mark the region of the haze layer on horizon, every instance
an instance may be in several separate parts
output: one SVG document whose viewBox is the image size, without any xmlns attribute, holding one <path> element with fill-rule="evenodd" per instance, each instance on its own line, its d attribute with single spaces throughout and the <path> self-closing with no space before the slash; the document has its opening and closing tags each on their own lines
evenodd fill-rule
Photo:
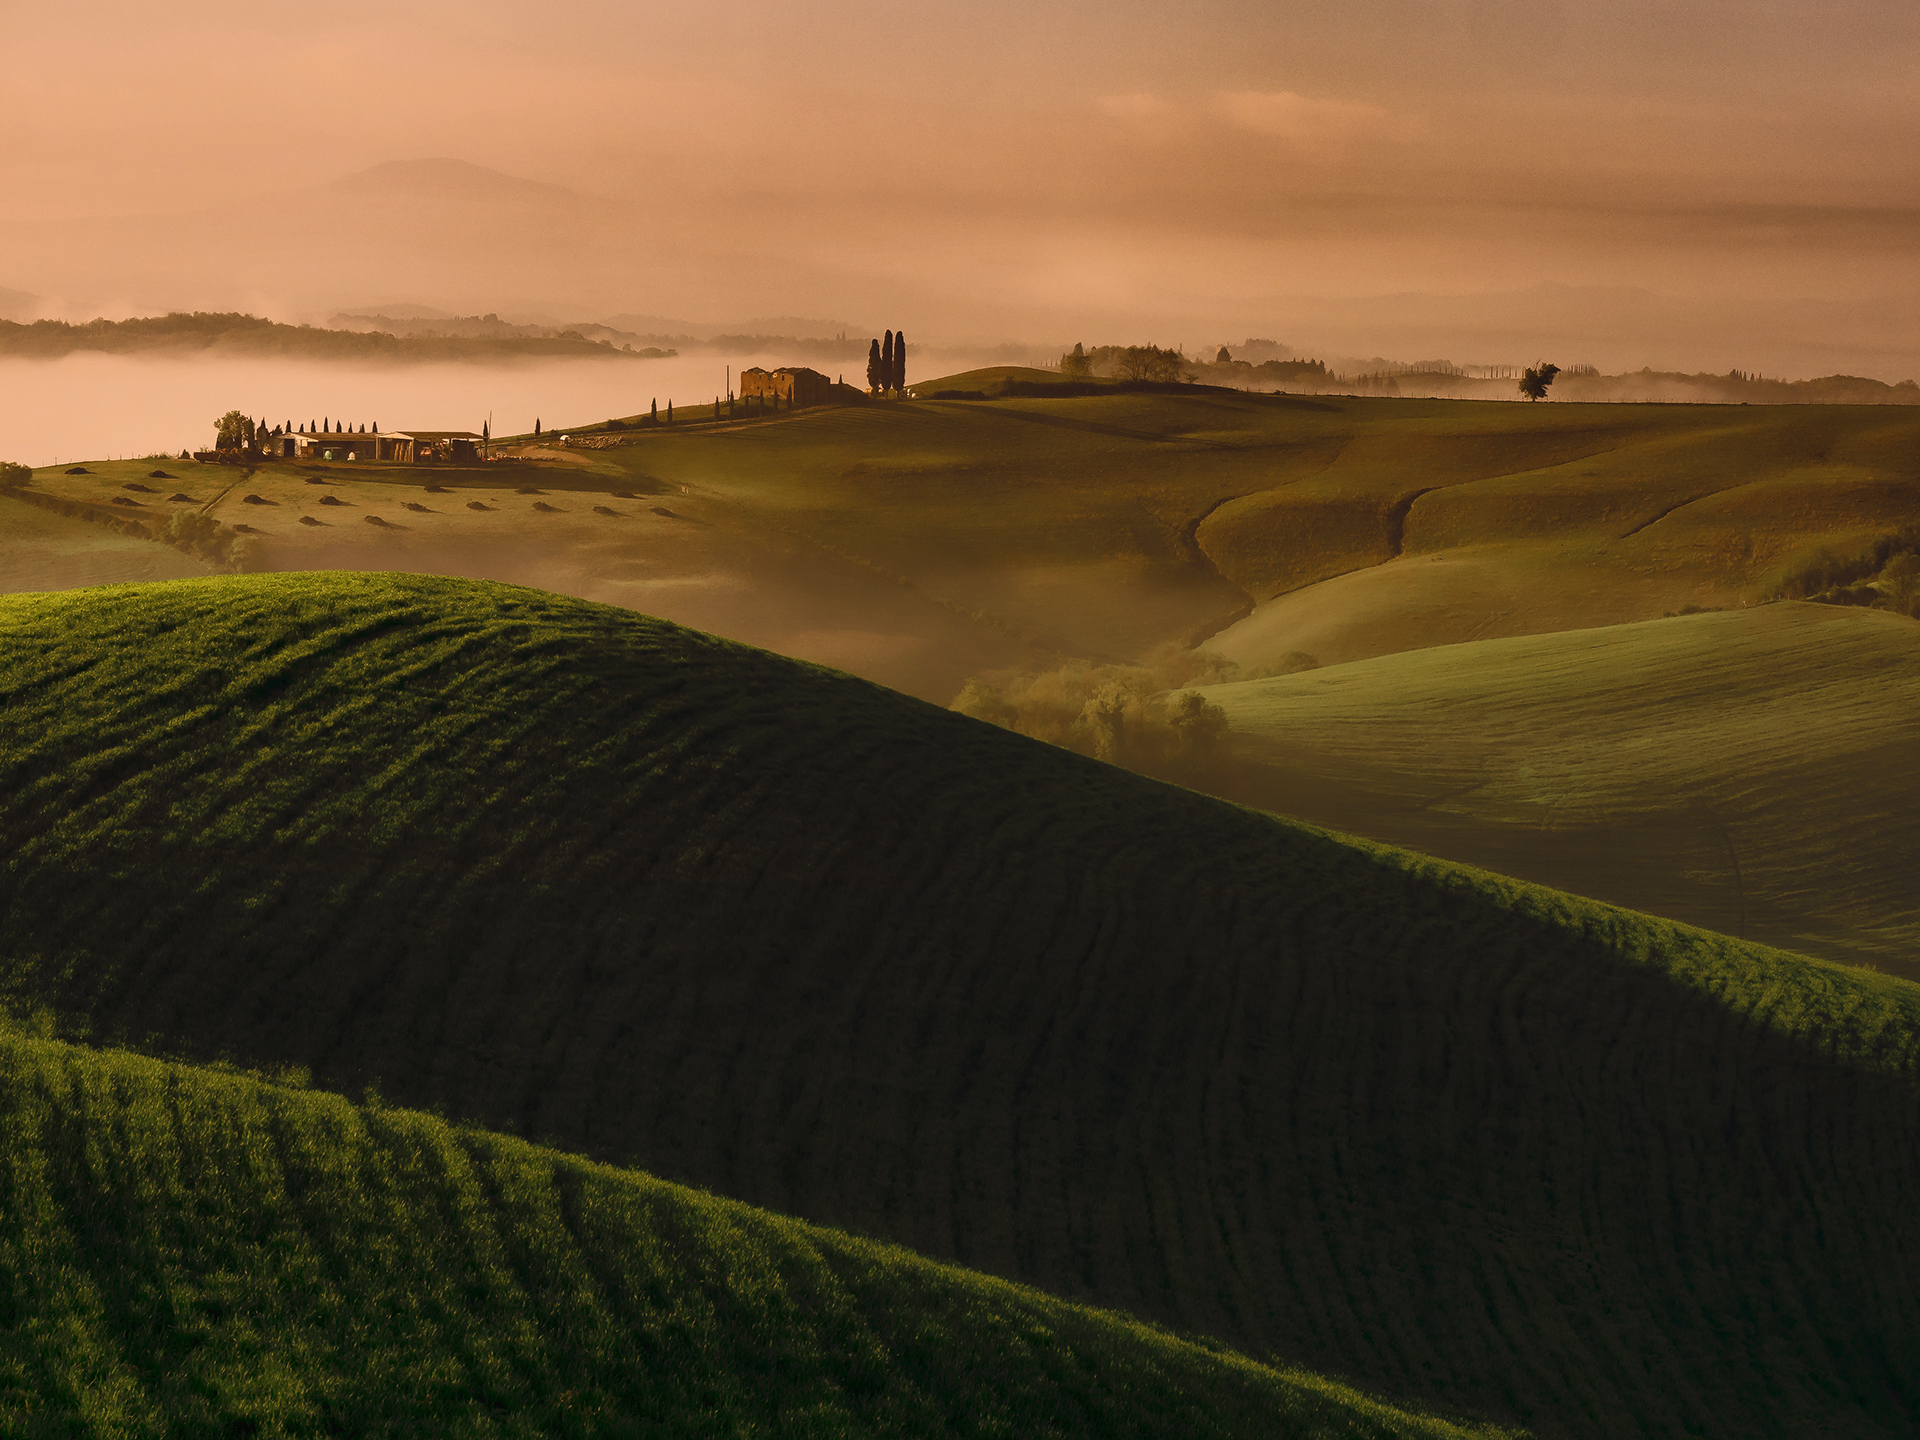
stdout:
<svg viewBox="0 0 1920 1440">
<path fill-rule="evenodd" d="M 952 338 L 1208 341 L 1250 334 L 1421 357 L 1448 343 L 1504 347 L 1591 333 L 1612 365 L 1637 359 L 1605 326 L 1695 337 L 1698 361 L 1856 369 L 1890 378 L 1912 359 L 1920 196 L 1920 16 L 1908 0 L 1654 4 L 1636 0 L 1398 0 L 978 3 L 934 11 L 840 0 L 788 5 L 406 0 L 274 7 L 188 0 L 161 10 L 118 3 L 6 8 L 14 103 L 0 168 L 12 221 L 0 241 L 0 286 L 37 295 L 45 313 L 132 313 L 168 307 L 247 308 L 288 319 L 390 302 L 592 316 L 851 315 Z M 1389 304 L 1346 297 L 1493 295 L 1500 305 Z M 1664 342 L 1641 347 L 1643 363 L 1680 363 Z"/>
</svg>

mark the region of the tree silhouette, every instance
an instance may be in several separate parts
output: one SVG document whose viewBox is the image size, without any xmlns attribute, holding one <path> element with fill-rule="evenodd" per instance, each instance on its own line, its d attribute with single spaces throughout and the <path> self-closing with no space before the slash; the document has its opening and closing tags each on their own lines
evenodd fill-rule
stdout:
<svg viewBox="0 0 1920 1440">
<path fill-rule="evenodd" d="M 906 349 L 903 330 L 894 335 L 894 358 L 892 370 L 893 389 L 904 393 L 906 386 Z"/>
<path fill-rule="evenodd" d="M 881 359 L 881 390 L 893 389 L 894 361 L 894 339 L 892 330 L 887 330 L 882 344 Z"/>
<path fill-rule="evenodd" d="M 879 339 L 873 339 L 870 344 L 870 350 L 867 365 L 868 390 L 876 393 L 882 386 L 882 359 Z"/>
<path fill-rule="evenodd" d="M 1534 367 L 1525 370 L 1517 388 L 1532 401 L 1543 400 L 1560 368 L 1555 365 L 1541 362 Z"/>
</svg>

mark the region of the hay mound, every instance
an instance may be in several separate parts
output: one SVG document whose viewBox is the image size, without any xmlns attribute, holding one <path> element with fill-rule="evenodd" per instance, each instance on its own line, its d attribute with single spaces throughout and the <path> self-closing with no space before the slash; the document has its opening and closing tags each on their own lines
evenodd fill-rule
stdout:
<svg viewBox="0 0 1920 1440">
<path fill-rule="evenodd" d="M 630 491 L 618 491 L 616 492 L 611 492 L 611 498 L 617 498 L 631 500 L 639 498 Z"/>
<path fill-rule="evenodd" d="M 651 507 L 653 513 L 668 518 L 679 518 L 676 514 L 669 509 L 659 506 Z"/>
<path fill-rule="evenodd" d="M 616 516 L 620 513 L 609 507 L 602 505 L 597 505 L 593 507 L 593 513 L 610 516 Z"/>
<path fill-rule="evenodd" d="M 542 501 L 535 501 L 532 508 L 537 511 L 549 513 L 563 513 L 558 507 L 554 507 Z"/>
<path fill-rule="evenodd" d="M 478 501 L 467 502 L 467 507 L 471 510 L 490 512 L 495 508 Z"/>
<path fill-rule="evenodd" d="M 236 524 L 231 527 L 235 533 L 252 535 L 256 535 L 264 533 L 256 528 L 246 524 Z"/>
<path fill-rule="evenodd" d="M 259 495 L 251 493 L 243 497 L 243 503 L 251 505 L 273 505 L 277 503 Z"/>
<path fill-rule="evenodd" d="M 121 488 L 131 491 L 146 493 L 154 493 L 153 487 L 135 482 L 128 482 Z"/>
<path fill-rule="evenodd" d="M 185 502 L 192 503 L 194 498 L 182 492 L 176 492 L 166 497 L 167 502 L 171 503 L 178 502 Z"/>
<path fill-rule="evenodd" d="M 416 502 L 403 502 L 404 508 L 410 511 L 421 513 L 438 513 L 432 511 L 427 507 Z"/>
<path fill-rule="evenodd" d="M 84 466 L 74 466 L 63 472 L 68 475 L 85 475 L 93 473 Z"/>
<path fill-rule="evenodd" d="M 133 507 L 139 507 L 142 503 L 126 496 L 116 496 L 112 498 L 111 503 L 115 505 Z"/>
<path fill-rule="evenodd" d="M 310 485 L 325 485 L 329 483 L 325 478 L 316 476 L 311 476 L 306 478 L 306 483 Z"/>
<path fill-rule="evenodd" d="M 445 494 L 452 493 L 450 489 L 436 484 L 430 484 L 423 487 L 425 493 L 432 494 Z"/>
<path fill-rule="evenodd" d="M 521 487 L 516 490 L 516 494 L 527 495 L 542 495 L 547 492 L 534 487 Z"/>
<path fill-rule="evenodd" d="M 167 479 L 171 480 L 177 478 L 162 470 L 157 469 L 150 472 L 147 478 L 154 479 Z"/>
<path fill-rule="evenodd" d="M 394 528 L 391 524 L 379 516 L 370 514 L 364 517 L 365 522 L 376 527 L 387 528 Z"/>
<path fill-rule="evenodd" d="M 313 516 L 300 516 L 300 524 L 308 526 L 321 526 L 325 523 Z"/>
<path fill-rule="evenodd" d="M 319 504 L 330 506 L 343 506 L 349 503 L 331 495 L 320 498 Z"/>
</svg>

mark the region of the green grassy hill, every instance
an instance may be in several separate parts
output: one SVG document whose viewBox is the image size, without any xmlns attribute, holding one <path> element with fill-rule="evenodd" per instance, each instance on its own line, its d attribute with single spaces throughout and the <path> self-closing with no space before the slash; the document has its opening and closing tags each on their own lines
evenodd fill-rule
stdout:
<svg viewBox="0 0 1920 1440">
<path fill-rule="evenodd" d="M 1774 945 L 1920 978 L 1920 901 L 1911 862 L 1920 849 L 1920 780 L 1910 763 L 1920 724 L 1920 624 L 1888 612 L 1792 603 L 1617 626 L 1420 650 L 1290 676 L 1213 687 L 1203 692 L 1225 709 L 1239 745 L 1221 792 L 1316 822 Z"/>
<path fill-rule="evenodd" d="M 70 1046 L 0 1027 L 0 1298 L 9 1320 L 0 1352 L 0 1425 L 8 1434 L 522 1436 L 648 1435 L 1445 1437 L 1487 1433 L 1395 1411 L 1344 1388 L 893 1249 L 427 1116 L 235 1075 Z"/>
<path fill-rule="evenodd" d="M 1164 1323 L 1420 1405 L 1531 1425 L 1541 1434 L 1908 1435 L 1920 1406 L 1920 989 L 1324 833 L 1143 780 L 869 686 L 622 612 L 525 590 L 407 577 L 269 576 L 0 600 L 0 928 L 14 1004 L 49 1006 L 64 1026 L 195 1057 L 306 1067 L 330 1089 L 377 1082 L 387 1096 L 561 1145 Z"/>
</svg>

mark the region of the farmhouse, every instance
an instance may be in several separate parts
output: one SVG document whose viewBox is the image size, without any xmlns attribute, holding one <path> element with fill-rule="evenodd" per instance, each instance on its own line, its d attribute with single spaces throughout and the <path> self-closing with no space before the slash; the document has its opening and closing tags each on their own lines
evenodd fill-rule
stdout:
<svg viewBox="0 0 1920 1440">
<path fill-rule="evenodd" d="M 408 432 L 296 432 L 276 438 L 284 458 L 321 458 L 330 452 L 333 459 L 373 460 L 412 463 L 435 461 L 473 461 L 480 458 L 481 434 L 467 431 L 428 430 Z"/>
<path fill-rule="evenodd" d="M 833 383 L 827 376 L 807 367 L 781 367 L 771 371 L 755 367 L 741 371 L 740 392 L 742 400 L 761 396 L 787 401 L 790 405 L 801 406 L 822 403 L 829 399 Z"/>
</svg>

